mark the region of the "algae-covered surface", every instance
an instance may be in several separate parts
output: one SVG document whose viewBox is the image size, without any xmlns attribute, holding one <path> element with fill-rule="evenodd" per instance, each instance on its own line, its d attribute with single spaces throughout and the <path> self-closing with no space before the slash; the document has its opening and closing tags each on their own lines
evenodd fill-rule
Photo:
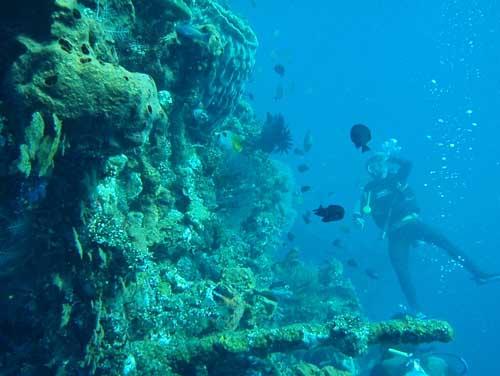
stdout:
<svg viewBox="0 0 500 376">
<path fill-rule="evenodd" d="M 0 375 L 354 375 L 356 358 L 374 344 L 390 345 L 452 340 L 452 329 L 445 322 L 408 319 L 371 324 L 364 318 L 352 285 L 343 275 L 342 266 L 334 259 L 319 270 L 302 262 L 293 251 L 276 262 L 276 253 L 295 216 L 296 187 L 288 167 L 275 161 L 269 150 L 287 148 L 286 131 L 281 139 L 270 139 L 243 93 L 255 65 L 258 39 L 250 25 L 221 1 L 211 0 L 22 0 L 0 4 L 1 37 L 0 158 L 0 268 L 2 309 L 0 313 Z M 324 349 L 317 363 L 303 354 Z"/>
</svg>

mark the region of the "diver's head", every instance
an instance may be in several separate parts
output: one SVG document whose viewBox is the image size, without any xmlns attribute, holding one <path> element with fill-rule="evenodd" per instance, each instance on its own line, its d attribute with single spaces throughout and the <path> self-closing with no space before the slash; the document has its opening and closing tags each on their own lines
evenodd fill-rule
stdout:
<svg viewBox="0 0 500 376">
<path fill-rule="evenodd" d="M 388 176 L 389 171 L 388 156 L 384 153 L 377 153 L 368 160 L 366 164 L 366 168 L 368 172 L 373 179 L 383 179 Z"/>
</svg>

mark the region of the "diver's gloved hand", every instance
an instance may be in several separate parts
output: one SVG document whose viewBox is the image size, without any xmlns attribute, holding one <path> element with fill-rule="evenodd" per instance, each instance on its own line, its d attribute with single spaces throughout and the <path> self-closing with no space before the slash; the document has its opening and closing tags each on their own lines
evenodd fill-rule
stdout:
<svg viewBox="0 0 500 376">
<path fill-rule="evenodd" d="M 408 316 L 409 317 L 420 320 L 426 320 L 430 318 L 427 314 L 423 313 L 420 309 L 416 308 L 412 308 L 401 305 L 400 308 L 401 306 L 402 311 L 397 313 L 392 316 L 391 315 L 391 319 L 397 320 L 404 319 Z"/>
<path fill-rule="evenodd" d="M 418 311 L 419 312 L 415 312 L 413 316 L 417 319 L 420 320 L 425 320 L 429 319 L 428 315 L 425 314 L 425 313 Z"/>
</svg>

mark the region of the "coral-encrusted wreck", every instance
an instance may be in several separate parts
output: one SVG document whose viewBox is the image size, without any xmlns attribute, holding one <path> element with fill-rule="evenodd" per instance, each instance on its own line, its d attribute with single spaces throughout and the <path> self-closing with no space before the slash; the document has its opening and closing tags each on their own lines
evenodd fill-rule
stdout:
<svg viewBox="0 0 500 376">
<path fill-rule="evenodd" d="M 262 126 L 241 94 L 254 65 L 258 41 L 250 26 L 217 0 L 20 0 L 0 4 L 0 228 L 0 374 L 7 375 L 141 375 L 350 374 L 341 360 L 361 354 L 369 344 L 451 340 L 451 328 L 440 322 L 399 321 L 379 324 L 363 323 L 352 287 L 342 276 L 342 267 L 334 261 L 319 271 L 303 265 L 292 250 L 282 262 L 272 262 L 272 252 L 280 245 L 280 237 L 293 220 L 293 182 L 287 169 L 255 146 Z M 336 363 L 322 369 L 302 361 L 303 350 L 325 346 Z M 225 143 L 221 132 L 239 141 L 237 145 Z"/>
</svg>

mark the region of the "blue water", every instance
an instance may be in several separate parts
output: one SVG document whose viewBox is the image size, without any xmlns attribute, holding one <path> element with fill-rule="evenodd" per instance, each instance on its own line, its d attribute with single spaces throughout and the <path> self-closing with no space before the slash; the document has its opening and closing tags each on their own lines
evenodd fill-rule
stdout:
<svg viewBox="0 0 500 376">
<path fill-rule="evenodd" d="M 310 154 L 303 158 L 291 155 L 283 159 L 292 167 L 305 162 L 312 167 L 306 174 L 295 173 L 298 183 L 311 185 L 314 190 L 306 195 L 299 211 L 316 208 L 319 203 L 341 203 L 347 207 L 346 224 L 351 213 L 361 185 L 367 178 L 363 168 L 365 158 L 350 143 L 348 134 L 351 126 L 359 122 L 369 125 L 374 136 L 371 146 L 376 149 L 386 138 L 395 137 L 403 147 L 402 156 L 415 162 L 410 182 L 415 190 L 425 219 L 440 228 L 486 269 L 500 272 L 499 238 L 500 210 L 500 155 L 498 151 L 500 95 L 500 2 L 491 0 L 418 1 L 392 0 L 334 2 L 322 0 L 234 0 L 230 4 L 253 25 L 261 41 L 257 66 L 249 89 L 255 97 L 254 106 L 263 120 L 267 111 L 283 112 L 298 144 L 309 128 L 314 135 L 314 145 Z M 478 287 L 469 278 L 468 274 L 452 263 L 438 250 L 425 245 L 415 252 L 413 269 L 421 303 L 428 315 L 448 320 L 456 328 L 456 341 L 442 348 L 465 357 L 471 365 L 471 375 L 500 375 L 499 347 L 500 319 L 500 284 Z M 338 224 L 324 224 L 316 220 L 307 226 L 298 217 L 293 229 L 304 258 L 319 263 L 329 257 L 354 258 L 359 262 L 361 271 L 346 267 L 346 273 L 352 280 L 368 317 L 375 320 L 384 319 L 401 310 L 404 300 L 390 266 L 384 243 L 371 222 L 366 231 L 343 234 Z M 367 278 L 361 270 L 370 266 L 380 274 L 380 280 L 375 282 Z M 330 241 L 340 237 L 345 242 L 347 250 L 334 250 Z M 274 98 L 277 85 L 284 85 L 284 98 L 276 103 Z M 287 69 L 282 80 L 272 69 L 277 62 Z"/>
</svg>

